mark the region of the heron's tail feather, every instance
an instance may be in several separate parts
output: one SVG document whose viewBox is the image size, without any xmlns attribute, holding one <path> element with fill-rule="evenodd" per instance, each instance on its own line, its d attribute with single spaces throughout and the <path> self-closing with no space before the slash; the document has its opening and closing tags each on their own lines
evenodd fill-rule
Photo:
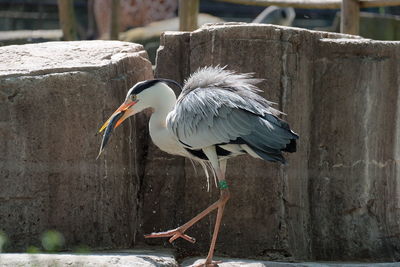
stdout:
<svg viewBox="0 0 400 267">
<path fill-rule="evenodd" d="M 289 144 L 287 144 L 285 148 L 281 150 L 287 152 L 292 153 L 297 151 L 297 146 L 296 139 L 291 139 Z"/>
</svg>

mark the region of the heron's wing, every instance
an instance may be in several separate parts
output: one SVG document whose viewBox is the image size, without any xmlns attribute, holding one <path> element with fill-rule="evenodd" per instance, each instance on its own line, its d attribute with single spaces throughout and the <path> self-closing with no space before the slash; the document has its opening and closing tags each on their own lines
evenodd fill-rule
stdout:
<svg viewBox="0 0 400 267">
<path fill-rule="evenodd" d="M 206 89 L 200 88 L 191 92 L 178 102 L 175 108 L 169 115 L 167 121 L 168 128 L 179 141 L 184 145 L 192 149 L 200 149 L 211 145 L 235 143 L 238 144 L 247 144 L 254 149 L 266 153 L 279 154 L 293 139 L 298 137 L 289 129 L 287 124 L 276 117 L 273 113 L 273 109 L 260 102 L 255 98 L 245 98 L 231 91 L 221 88 Z"/>
</svg>

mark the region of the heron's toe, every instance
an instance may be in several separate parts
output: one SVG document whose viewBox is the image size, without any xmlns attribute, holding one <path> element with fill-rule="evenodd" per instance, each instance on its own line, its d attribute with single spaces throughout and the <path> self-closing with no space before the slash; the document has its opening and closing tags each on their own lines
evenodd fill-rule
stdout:
<svg viewBox="0 0 400 267">
<path fill-rule="evenodd" d="M 192 243 L 195 243 L 196 241 L 196 239 L 185 234 L 183 232 L 177 231 L 169 240 L 170 244 L 171 243 L 178 238 L 182 238 Z"/>
</svg>

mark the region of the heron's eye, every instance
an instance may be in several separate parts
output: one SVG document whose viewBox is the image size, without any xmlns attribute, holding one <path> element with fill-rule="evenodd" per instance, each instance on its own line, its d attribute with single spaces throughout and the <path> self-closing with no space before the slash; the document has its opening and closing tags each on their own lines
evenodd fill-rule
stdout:
<svg viewBox="0 0 400 267">
<path fill-rule="evenodd" d="M 136 101 L 137 99 L 137 98 L 136 94 L 131 94 L 129 97 L 131 101 Z"/>
</svg>

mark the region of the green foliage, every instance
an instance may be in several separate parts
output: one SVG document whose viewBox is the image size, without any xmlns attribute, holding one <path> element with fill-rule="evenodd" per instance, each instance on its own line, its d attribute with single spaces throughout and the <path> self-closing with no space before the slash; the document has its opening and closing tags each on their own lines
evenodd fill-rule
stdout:
<svg viewBox="0 0 400 267">
<path fill-rule="evenodd" d="M 44 252 L 57 252 L 64 248 L 65 243 L 65 239 L 63 235 L 59 232 L 55 230 L 48 230 L 41 235 L 41 242 L 43 250 L 36 246 L 31 245 L 27 247 L 26 252 L 32 254 Z M 9 240 L 7 236 L 4 232 L 0 230 L 0 253 L 4 252 L 4 248 L 6 247 L 9 242 Z M 83 244 L 74 248 L 72 252 L 80 254 L 86 254 L 91 252 L 90 248 Z"/>
<path fill-rule="evenodd" d="M 41 240 L 42 246 L 46 252 L 54 252 L 58 251 L 64 246 L 65 242 L 65 240 L 63 236 L 60 232 L 53 230 L 49 230 L 42 234 Z"/>
<path fill-rule="evenodd" d="M 28 246 L 27 250 L 26 251 L 27 253 L 36 254 L 34 253 L 39 253 L 41 252 L 40 249 L 35 246 Z"/>
</svg>

